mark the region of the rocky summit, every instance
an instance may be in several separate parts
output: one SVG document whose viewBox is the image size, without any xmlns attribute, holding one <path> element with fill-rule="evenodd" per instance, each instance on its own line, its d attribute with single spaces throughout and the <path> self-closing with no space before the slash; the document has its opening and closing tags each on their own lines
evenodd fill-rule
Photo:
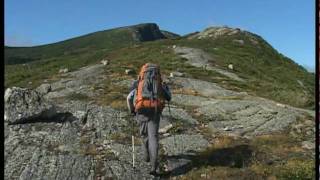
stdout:
<svg viewBox="0 0 320 180">
<path fill-rule="evenodd" d="M 314 153 L 315 116 L 310 99 L 311 90 L 310 75 L 287 59 L 279 55 L 258 36 L 236 28 L 214 27 L 183 37 L 161 30 L 155 24 L 144 24 L 101 32 L 64 42 L 58 48 L 36 47 L 32 63 L 8 65 L 6 73 L 7 82 L 4 96 L 5 104 L 4 122 L 5 144 L 5 179 L 76 179 L 202 179 L 290 179 L 303 176 L 308 178 L 313 176 L 314 162 Z M 126 105 L 126 99 L 131 83 L 135 79 L 141 65 L 148 61 L 160 64 L 163 79 L 172 90 L 172 102 L 167 104 L 162 114 L 160 123 L 159 176 L 155 178 L 149 174 L 150 164 L 144 161 L 141 144 L 135 117 L 129 114 Z M 131 135 L 135 136 L 135 168 L 132 163 Z M 22 48 L 9 48 L 11 53 L 29 53 Z M 16 59 L 9 52 L 7 60 L 14 59 L 21 62 L 27 59 Z M 109 41 L 123 44 L 116 47 L 108 46 Z M 71 49 L 61 51 L 58 49 L 74 44 Z M 97 44 L 87 46 L 91 39 Z M 56 43 L 47 47 L 58 47 Z M 62 73 L 58 71 L 62 69 L 68 69 Z M 76 49 L 75 43 L 79 45 L 80 49 Z"/>
</svg>

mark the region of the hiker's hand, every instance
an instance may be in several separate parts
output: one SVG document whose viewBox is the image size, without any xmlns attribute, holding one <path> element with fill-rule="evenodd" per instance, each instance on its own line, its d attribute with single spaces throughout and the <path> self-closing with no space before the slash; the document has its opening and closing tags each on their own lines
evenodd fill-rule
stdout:
<svg viewBox="0 0 320 180">
<path fill-rule="evenodd" d="M 162 88 L 166 88 L 164 89 L 168 88 L 168 84 L 165 82 L 163 82 L 162 86 L 164 87 Z"/>
<path fill-rule="evenodd" d="M 163 86 L 167 86 L 168 83 L 165 81 L 163 81 Z"/>
</svg>

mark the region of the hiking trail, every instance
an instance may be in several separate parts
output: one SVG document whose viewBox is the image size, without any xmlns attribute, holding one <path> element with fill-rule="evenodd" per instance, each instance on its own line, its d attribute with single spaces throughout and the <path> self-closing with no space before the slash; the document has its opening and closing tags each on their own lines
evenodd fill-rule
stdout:
<svg viewBox="0 0 320 180">
<path fill-rule="evenodd" d="M 10 125 L 5 120 L 5 179 L 106 179 L 110 178 L 119 179 L 153 179 L 149 174 L 149 165 L 143 161 L 140 140 L 136 139 L 136 172 L 132 168 L 131 139 L 131 118 L 126 109 L 118 109 L 96 103 L 95 99 L 104 96 L 102 83 L 110 78 L 105 72 L 108 67 L 101 64 L 97 64 L 81 68 L 77 71 L 65 73 L 59 80 L 46 85 L 52 89 L 48 92 L 35 93 L 19 88 L 12 88 L 5 93 L 6 119 L 16 120 L 23 118 L 23 121 Z M 160 126 L 160 159 L 161 168 L 171 172 L 172 177 L 186 173 L 191 167 L 192 157 L 197 157 L 198 153 L 204 151 L 212 142 L 215 135 L 250 138 L 263 134 L 270 134 L 284 130 L 302 118 L 309 117 L 314 119 L 314 111 L 296 108 L 259 97 L 249 95 L 245 92 L 237 92 L 225 89 L 217 84 L 196 79 L 181 77 L 172 77 L 168 79 L 172 93 L 171 116 L 167 107 L 164 110 Z M 201 67 L 208 64 L 208 56 L 198 50 L 185 47 L 176 47 L 175 52 L 188 59 L 188 63 L 197 67 Z M 29 107 L 36 106 L 47 107 L 43 104 L 53 104 L 55 110 L 35 116 Z M 208 65 L 208 69 L 222 74 L 236 81 L 246 81 L 233 73 Z M 112 87 L 117 85 L 127 89 L 130 85 L 131 79 L 118 82 L 111 82 L 108 86 Z M 314 122 L 311 120 L 299 126 L 305 126 L 306 133 L 314 133 Z M 35 104 L 27 99 L 32 97 L 43 103 Z M 313 138 L 306 143 L 313 143 Z M 125 102 L 126 94 L 122 94 Z M 31 112 L 22 113 L 26 109 Z M 212 132 L 209 137 L 207 132 Z M 74 94 L 78 95 L 70 99 Z"/>
</svg>

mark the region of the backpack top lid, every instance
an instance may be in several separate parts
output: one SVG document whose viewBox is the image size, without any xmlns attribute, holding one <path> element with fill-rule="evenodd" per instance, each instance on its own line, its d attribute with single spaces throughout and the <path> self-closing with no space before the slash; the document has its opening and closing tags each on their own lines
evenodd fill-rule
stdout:
<svg viewBox="0 0 320 180">
<path fill-rule="evenodd" d="M 151 63 L 147 63 L 143 65 L 141 69 L 152 68 L 154 68 L 160 71 L 160 66 L 156 64 Z"/>
<path fill-rule="evenodd" d="M 151 63 L 147 63 L 145 64 L 141 67 L 141 68 L 138 78 L 141 79 L 143 79 L 144 75 L 145 72 L 148 71 L 155 71 L 157 75 L 159 75 L 161 78 L 160 67 L 160 66 L 156 64 Z"/>
</svg>

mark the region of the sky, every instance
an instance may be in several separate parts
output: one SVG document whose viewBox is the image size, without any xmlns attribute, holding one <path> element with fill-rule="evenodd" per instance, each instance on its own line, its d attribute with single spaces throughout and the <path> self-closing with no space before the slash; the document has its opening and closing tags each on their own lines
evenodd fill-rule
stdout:
<svg viewBox="0 0 320 180">
<path fill-rule="evenodd" d="M 252 32 L 261 36 L 266 40 L 279 52 L 292 59 L 299 64 L 311 69 L 315 68 L 315 0 L 244 0 L 240 1 L 230 0 L 163 0 L 159 1 L 153 0 L 62 0 L 30 0 L 26 1 L 16 0 L 5 0 L 5 44 L 9 46 L 33 46 L 51 43 L 106 29 L 149 22 L 157 23 L 161 29 L 173 32 L 182 35 L 197 31 L 201 31 L 210 26 L 219 26 L 226 25 L 232 27 L 237 27 Z"/>
</svg>

